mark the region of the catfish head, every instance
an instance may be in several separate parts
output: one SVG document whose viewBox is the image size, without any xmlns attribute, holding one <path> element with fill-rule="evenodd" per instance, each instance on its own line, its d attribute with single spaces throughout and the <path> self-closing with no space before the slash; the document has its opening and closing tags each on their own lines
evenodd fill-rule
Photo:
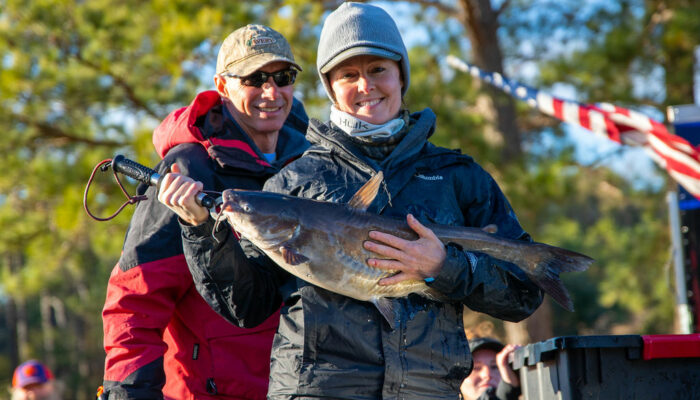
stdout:
<svg viewBox="0 0 700 400">
<path fill-rule="evenodd" d="M 262 249 L 274 248 L 298 235 L 300 228 L 299 218 L 297 214 L 298 207 L 291 207 L 289 203 L 294 200 L 286 196 L 268 192 L 227 189 L 222 194 L 223 202 L 221 212 L 227 219 L 234 230 Z"/>
</svg>

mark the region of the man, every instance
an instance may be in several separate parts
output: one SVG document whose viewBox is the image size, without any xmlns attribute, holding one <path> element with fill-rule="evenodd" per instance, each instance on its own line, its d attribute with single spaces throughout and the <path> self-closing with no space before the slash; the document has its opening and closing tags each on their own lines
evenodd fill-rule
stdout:
<svg viewBox="0 0 700 400">
<path fill-rule="evenodd" d="M 474 362 L 472 372 L 463 382 L 460 388 L 462 398 L 466 400 L 517 400 L 521 394 L 519 378 L 516 373 L 508 364 L 508 356 L 519 347 L 511 344 L 506 346 L 494 339 L 486 337 L 480 337 L 468 341 Z"/>
<path fill-rule="evenodd" d="M 254 329 L 243 329 L 231 324 L 215 313 L 196 291 L 182 251 L 181 235 L 176 215 L 157 201 L 156 188 L 141 186 L 138 191 L 149 199 L 138 204 L 126 237 L 122 254 L 110 277 L 103 314 L 104 342 L 106 353 L 103 397 L 110 399 L 265 399 L 267 390 L 271 344 L 279 321 L 279 314 L 272 315 Z M 161 175 L 172 169 L 203 182 L 203 189 L 217 191 L 232 188 L 260 190 L 266 180 L 288 162 L 301 155 L 308 145 L 304 137 L 308 119 L 302 105 L 293 98 L 293 84 L 299 67 L 285 38 L 271 28 L 259 25 L 249 25 L 235 31 L 226 38 L 219 51 L 214 79 L 216 90 L 199 93 L 191 104 L 170 114 L 154 132 L 153 142 L 163 161 L 155 168 Z M 266 301 L 279 303 L 281 299 L 250 299 L 255 302 Z"/>
<path fill-rule="evenodd" d="M 12 381 L 12 400 L 56 400 L 60 398 L 54 385 L 54 379 L 50 370 L 40 362 L 35 360 L 29 360 L 19 365 L 14 371 Z"/>
</svg>

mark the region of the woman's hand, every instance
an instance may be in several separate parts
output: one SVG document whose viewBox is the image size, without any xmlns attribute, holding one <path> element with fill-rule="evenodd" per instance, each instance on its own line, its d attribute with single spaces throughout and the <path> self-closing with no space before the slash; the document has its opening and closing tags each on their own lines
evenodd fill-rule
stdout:
<svg viewBox="0 0 700 400">
<path fill-rule="evenodd" d="M 512 369 L 508 363 L 508 356 L 521 346 L 513 344 L 507 344 L 496 356 L 496 361 L 502 380 L 514 387 L 519 387 L 520 383 L 519 378 L 516 372 Z"/>
<path fill-rule="evenodd" d="M 419 238 L 413 241 L 405 240 L 390 234 L 376 231 L 369 232 L 369 238 L 379 243 L 371 241 L 364 241 L 364 248 L 388 259 L 369 258 L 366 263 L 372 267 L 389 270 L 398 271 L 395 275 L 380 280 L 379 285 L 391 285 L 407 280 L 422 280 L 426 278 L 435 277 L 441 269 L 446 256 L 445 246 L 431 230 L 420 223 L 413 215 L 409 214 L 407 218 L 408 225 L 418 234 Z"/>
<path fill-rule="evenodd" d="M 209 213 L 207 209 L 196 203 L 196 195 L 203 190 L 203 184 L 188 177 L 180 174 L 179 166 L 176 163 L 171 166 L 171 172 L 165 175 L 159 189 L 158 200 L 177 214 L 182 220 L 191 225 L 198 225 L 205 222 L 209 217 Z"/>
</svg>

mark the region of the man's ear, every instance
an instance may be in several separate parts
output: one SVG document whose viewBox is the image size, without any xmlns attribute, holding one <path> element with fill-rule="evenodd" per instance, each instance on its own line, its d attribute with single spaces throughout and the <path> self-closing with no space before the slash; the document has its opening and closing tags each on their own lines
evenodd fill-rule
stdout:
<svg viewBox="0 0 700 400">
<path fill-rule="evenodd" d="M 214 79 L 215 87 L 219 95 L 223 97 L 228 97 L 226 85 L 226 78 L 225 78 L 218 74 L 214 74 Z"/>
</svg>

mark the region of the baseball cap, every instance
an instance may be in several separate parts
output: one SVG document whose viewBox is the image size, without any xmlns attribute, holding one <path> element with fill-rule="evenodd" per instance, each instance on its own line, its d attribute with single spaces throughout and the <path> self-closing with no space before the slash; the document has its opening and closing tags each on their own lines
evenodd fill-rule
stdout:
<svg viewBox="0 0 700 400">
<path fill-rule="evenodd" d="M 240 76 L 247 76 L 267 64 L 280 61 L 289 63 L 300 72 L 302 68 L 296 63 L 289 43 L 282 35 L 273 29 L 263 25 L 249 24 L 232 32 L 223 42 L 218 53 L 216 71 L 217 75 L 226 72 Z"/>
<path fill-rule="evenodd" d="M 469 340 L 469 344 L 470 350 L 473 353 L 478 350 L 484 349 L 488 349 L 492 350 L 496 352 L 500 352 L 505 346 L 499 341 L 495 339 L 487 337 L 480 337 Z"/>
<path fill-rule="evenodd" d="M 37 360 L 30 360 L 21 364 L 15 369 L 12 380 L 12 388 L 21 388 L 32 384 L 45 383 L 54 378 L 49 369 Z"/>
</svg>

